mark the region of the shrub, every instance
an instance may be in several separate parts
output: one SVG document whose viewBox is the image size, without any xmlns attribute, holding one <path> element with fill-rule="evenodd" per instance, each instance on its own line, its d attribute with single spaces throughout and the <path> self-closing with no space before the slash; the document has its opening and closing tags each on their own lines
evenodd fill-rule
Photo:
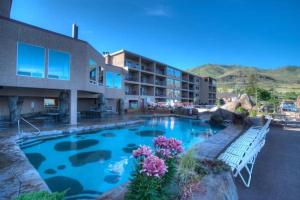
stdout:
<svg viewBox="0 0 300 200">
<path fill-rule="evenodd" d="M 65 195 L 65 192 L 57 192 L 51 193 L 44 191 L 40 192 L 35 192 L 23 194 L 16 198 L 15 200 L 63 200 Z"/>
<path fill-rule="evenodd" d="M 199 180 L 200 177 L 198 175 L 196 171 L 197 165 L 197 163 L 193 156 L 193 152 L 191 151 L 189 151 L 185 154 L 181 156 L 183 157 L 180 158 L 178 166 L 177 173 L 178 180 L 180 185 L 184 185 L 191 182 L 198 180 Z"/>
<path fill-rule="evenodd" d="M 246 113 L 247 111 L 243 108 L 240 106 L 237 108 L 236 108 L 235 112 L 238 113 Z"/>
<path fill-rule="evenodd" d="M 217 174 L 224 171 L 230 171 L 230 167 L 227 164 L 220 160 L 215 159 L 213 160 L 205 160 L 201 161 L 202 165 L 208 168 L 212 173 Z"/>
<path fill-rule="evenodd" d="M 173 138 L 168 139 L 164 136 L 160 136 L 154 139 L 155 152 L 154 156 L 150 147 L 144 146 L 140 146 L 137 150 L 133 151 L 133 155 L 137 161 L 136 169 L 133 174 L 131 181 L 128 187 L 128 191 L 125 196 L 125 199 L 136 200 L 141 200 L 139 199 L 148 200 L 161 200 L 168 199 L 167 196 L 166 187 L 170 184 L 174 177 L 176 170 L 176 165 L 177 157 L 183 150 L 181 142 Z"/>
<path fill-rule="evenodd" d="M 202 167 L 201 163 L 197 162 L 193 155 L 193 152 L 190 150 L 180 158 L 177 171 L 177 177 L 178 181 L 179 189 L 180 190 L 179 195 L 181 199 L 185 199 L 189 197 L 191 194 L 192 190 L 196 187 L 197 187 L 198 183 L 204 175 L 208 174 L 208 173 L 206 169 Z"/>
<path fill-rule="evenodd" d="M 256 117 L 257 115 L 257 111 L 255 110 L 250 110 L 249 114 L 251 118 L 252 117 Z"/>
</svg>

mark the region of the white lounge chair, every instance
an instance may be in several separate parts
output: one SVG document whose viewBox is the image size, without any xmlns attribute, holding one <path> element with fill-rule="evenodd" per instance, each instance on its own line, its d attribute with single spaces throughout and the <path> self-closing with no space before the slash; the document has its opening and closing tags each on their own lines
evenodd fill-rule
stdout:
<svg viewBox="0 0 300 200">
<path fill-rule="evenodd" d="M 258 128 L 256 127 L 252 127 L 249 129 L 226 149 L 225 152 L 220 155 L 219 158 L 230 166 L 235 178 L 239 175 L 243 182 L 246 187 L 250 186 L 252 172 L 255 162 L 257 156 L 260 151 L 264 145 L 266 136 L 269 131 L 269 127 L 271 120 L 270 118 L 263 127 Z M 248 175 L 248 178 L 243 176 L 241 172 L 245 168 Z"/>
</svg>

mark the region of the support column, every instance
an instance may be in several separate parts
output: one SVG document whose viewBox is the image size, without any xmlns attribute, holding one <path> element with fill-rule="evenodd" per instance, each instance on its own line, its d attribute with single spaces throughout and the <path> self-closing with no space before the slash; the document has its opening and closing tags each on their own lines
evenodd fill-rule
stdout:
<svg viewBox="0 0 300 200">
<path fill-rule="evenodd" d="M 77 90 L 71 90 L 70 95 L 70 124 L 72 125 L 76 125 L 77 123 L 77 104 L 78 100 L 77 95 Z"/>
<path fill-rule="evenodd" d="M 11 96 L 9 97 L 8 98 L 8 104 L 10 115 L 10 122 L 14 124 L 20 119 L 21 115 L 21 110 L 23 102 L 18 96 Z"/>
</svg>

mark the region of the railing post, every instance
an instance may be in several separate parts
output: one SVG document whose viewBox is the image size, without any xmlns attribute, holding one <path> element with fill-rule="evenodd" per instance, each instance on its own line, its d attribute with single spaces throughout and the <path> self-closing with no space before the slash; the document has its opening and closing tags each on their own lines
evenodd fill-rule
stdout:
<svg viewBox="0 0 300 200">
<path fill-rule="evenodd" d="M 20 120 L 19 118 L 17 122 L 18 128 L 18 135 L 20 135 Z"/>
</svg>

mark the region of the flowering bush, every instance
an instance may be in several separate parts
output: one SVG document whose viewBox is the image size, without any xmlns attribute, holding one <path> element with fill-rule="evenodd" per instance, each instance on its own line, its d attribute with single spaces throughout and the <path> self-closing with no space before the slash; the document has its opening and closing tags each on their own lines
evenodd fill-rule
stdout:
<svg viewBox="0 0 300 200">
<path fill-rule="evenodd" d="M 137 150 L 133 151 L 133 157 L 138 160 L 136 169 L 133 175 L 133 178 L 128 188 L 128 192 L 125 197 L 127 198 L 125 199 L 136 200 L 142 199 L 146 200 L 165 199 L 166 195 L 164 189 L 168 185 L 169 185 L 174 176 L 176 170 L 176 166 L 177 156 L 183 151 L 182 142 L 173 138 L 168 139 L 164 136 L 160 136 L 154 139 L 155 154 L 154 156 L 150 147 L 144 145 L 139 147 Z"/>
<path fill-rule="evenodd" d="M 144 160 L 141 172 L 145 173 L 147 176 L 162 177 L 167 171 L 167 167 L 164 161 L 156 156 L 152 155 L 150 155 Z"/>
<path fill-rule="evenodd" d="M 152 151 L 150 147 L 143 145 L 141 145 L 138 149 L 133 151 L 133 156 L 136 158 L 141 157 L 145 158 L 143 157 L 147 157 L 151 155 L 152 155 Z"/>
<path fill-rule="evenodd" d="M 157 153 L 160 155 L 171 157 L 174 157 L 183 152 L 182 142 L 173 138 L 168 139 L 164 136 L 160 136 L 154 139 L 154 145 L 156 149 L 156 153 Z"/>
<path fill-rule="evenodd" d="M 154 141 L 154 146 L 157 148 L 167 148 L 168 146 L 168 139 L 164 136 L 159 136 L 155 138 Z"/>
<path fill-rule="evenodd" d="M 170 150 L 173 156 L 177 156 L 179 154 L 183 152 L 182 142 L 181 141 L 174 139 L 176 138 L 172 138 L 168 140 L 168 147 Z"/>
</svg>

